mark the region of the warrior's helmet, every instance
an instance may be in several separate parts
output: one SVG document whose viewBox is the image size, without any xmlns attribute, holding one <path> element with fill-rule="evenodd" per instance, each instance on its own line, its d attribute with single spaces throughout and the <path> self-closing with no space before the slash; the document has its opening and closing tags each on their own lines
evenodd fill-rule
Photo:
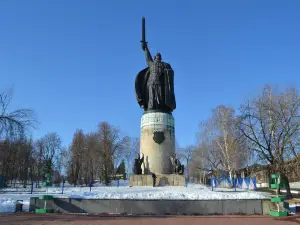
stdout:
<svg viewBox="0 0 300 225">
<path fill-rule="evenodd" d="M 160 53 L 157 53 L 154 58 L 154 60 L 162 61 L 161 60 L 162 58 Z"/>
</svg>

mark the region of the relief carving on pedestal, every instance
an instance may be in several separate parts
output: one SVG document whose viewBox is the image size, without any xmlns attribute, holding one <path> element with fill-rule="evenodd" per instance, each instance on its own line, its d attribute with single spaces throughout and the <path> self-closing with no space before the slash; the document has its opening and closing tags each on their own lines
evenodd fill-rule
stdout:
<svg viewBox="0 0 300 225">
<path fill-rule="evenodd" d="M 155 131 L 153 134 L 153 140 L 158 144 L 164 143 L 163 142 L 165 139 L 164 132 L 162 131 Z"/>
</svg>

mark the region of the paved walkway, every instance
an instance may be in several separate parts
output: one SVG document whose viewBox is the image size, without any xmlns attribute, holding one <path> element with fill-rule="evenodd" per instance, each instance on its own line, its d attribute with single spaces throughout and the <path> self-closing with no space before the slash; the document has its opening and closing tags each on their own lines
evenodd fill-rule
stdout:
<svg viewBox="0 0 300 225">
<path fill-rule="evenodd" d="M 19 224 L 26 225 L 196 225 L 197 224 L 204 225 L 277 225 L 282 224 L 287 225 L 291 224 L 293 225 L 300 224 L 300 216 L 293 216 L 282 218 L 278 218 L 266 216 L 212 216 L 194 217 L 190 216 L 164 217 L 151 217 L 147 216 L 135 217 L 104 217 L 87 215 L 59 215 L 55 214 L 49 215 L 25 214 L 0 214 L 0 224 L 11 225 L 15 225 Z"/>
</svg>

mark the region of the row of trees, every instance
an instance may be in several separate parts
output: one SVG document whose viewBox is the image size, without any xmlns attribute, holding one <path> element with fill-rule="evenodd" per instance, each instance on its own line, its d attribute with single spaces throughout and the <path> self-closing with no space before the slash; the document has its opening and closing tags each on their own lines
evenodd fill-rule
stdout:
<svg viewBox="0 0 300 225">
<path fill-rule="evenodd" d="M 61 169 L 61 144 L 60 137 L 55 133 L 48 133 L 43 137 L 35 141 L 30 140 L 25 138 L 14 140 L 7 138 L 0 142 L 0 175 L 3 176 L 6 182 L 10 181 L 14 185 L 21 182 L 25 187 L 29 180 L 38 182 L 43 180 L 43 171 L 46 165 L 50 165 L 50 168 L 46 168 L 52 172 L 56 170 L 57 174 L 55 178 L 55 182 L 60 182 L 60 178 L 59 173 Z"/>
<path fill-rule="evenodd" d="M 189 165 L 190 171 L 192 176 L 204 177 L 205 172 L 224 171 L 228 171 L 229 175 L 233 176 L 235 170 L 249 166 L 249 164 L 259 163 L 269 165 L 271 172 L 280 173 L 282 179 L 286 181 L 288 192 L 289 190 L 288 179 L 292 166 L 286 167 L 287 162 L 291 163 L 291 158 L 295 164 L 299 165 L 300 161 L 299 153 L 300 141 L 300 100 L 298 91 L 294 88 L 288 88 L 283 90 L 273 89 L 267 84 L 259 95 L 246 99 L 239 109 L 237 114 L 233 108 L 221 105 L 212 110 L 211 118 L 201 123 L 199 127 L 199 131 L 197 135 L 198 140 L 198 144 L 191 155 L 191 161 Z"/>
<path fill-rule="evenodd" d="M 128 137 L 121 137 L 120 130 L 105 122 L 100 123 L 96 132 L 84 134 L 82 130 L 79 130 L 75 132 L 72 143 L 69 149 L 69 163 L 67 166 L 68 182 L 75 185 L 84 183 L 87 185 L 93 179 L 97 179 L 104 180 L 107 185 L 111 178 L 115 176 L 118 171 L 117 169 L 123 159 L 123 165 L 127 154 L 131 152 L 131 139 Z"/>
<path fill-rule="evenodd" d="M 139 140 L 127 137 L 121 137 L 120 130 L 106 122 L 99 123 L 97 131 L 85 134 L 80 130 L 76 130 L 70 147 L 63 147 L 60 136 L 56 133 L 49 133 L 37 140 L 30 139 L 30 129 L 34 128 L 38 123 L 35 118 L 34 111 L 27 109 L 20 109 L 13 111 L 9 111 L 9 106 L 12 99 L 12 89 L 7 91 L 0 93 L 0 174 L 5 180 L 6 185 L 10 184 L 22 183 L 25 187 L 29 180 L 38 182 L 44 179 L 43 174 L 45 170 L 55 173 L 55 182 L 61 182 L 62 175 L 67 176 L 67 180 L 72 184 L 76 185 L 81 184 L 87 184 L 92 180 L 99 179 L 107 183 L 117 174 L 123 174 L 128 173 L 132 164 L 134 158 L 139 150 Z"/>
<path fill-rule="evenodd" d="M 53 165 L 53 170 L 60 171 L 61 143 L 60 137 L 55 133 L 48 133 L 43 137 L 35 141 L 30 138 L 29 133 L 30 129 L 36 127 L 37 123 L 33 110 L 27 109 L 18 109 L 14 111 L 9 111 L 9 107 L 12 99 L 12 89 L 0 93 L 0 174 L 5 180 L 15 184 L 17 181 L 21 181 L 25 186 L 28 180 L 42 180 L 42 170 L 46 163 L 47 162 Z"/>
</svg>

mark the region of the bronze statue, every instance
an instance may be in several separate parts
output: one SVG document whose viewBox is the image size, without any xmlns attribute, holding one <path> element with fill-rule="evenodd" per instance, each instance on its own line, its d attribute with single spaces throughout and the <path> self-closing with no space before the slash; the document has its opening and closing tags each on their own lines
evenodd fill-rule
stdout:
<svg viewBox="0 0 300 225">
<path fill-rule="evenodd" d="M 137 101 L 141 108 L 143 108 L 145 112 L 151 110 L 170 113 L 176 108 L 176 104 L 174 90 L 174 72 L 170 64 L 162 62 L 162 58 L 160 53 L 157 53 L 153 61 L 145 37 L 145 19 L 143 16 L 142 25 L 142 48 L 146 56 L 146 60 L 148 67 L 139 72 L 136 78 L 135 83 L 135 88 Z"/>
<path fill-rule="evenodd" d="M 176 158 L 176 153 L 174 157 L 170 157 L 172 165 L 173 165 L 174 169 L 174 173 L 177 174 L 183 175 L 184 173 L 184 164 L 183 166 L 178 158 Z"/>
<path fill-rule="evenodd" d="M 142 169 L 141 167 L 144 162 L 144 154 L 143 155 L 142 159 L 141 157 L 140 159 L 140 154 L 138 154 L 138 156 L 134 161 L 134 174 L 142 174 Z"/>
</svg>

